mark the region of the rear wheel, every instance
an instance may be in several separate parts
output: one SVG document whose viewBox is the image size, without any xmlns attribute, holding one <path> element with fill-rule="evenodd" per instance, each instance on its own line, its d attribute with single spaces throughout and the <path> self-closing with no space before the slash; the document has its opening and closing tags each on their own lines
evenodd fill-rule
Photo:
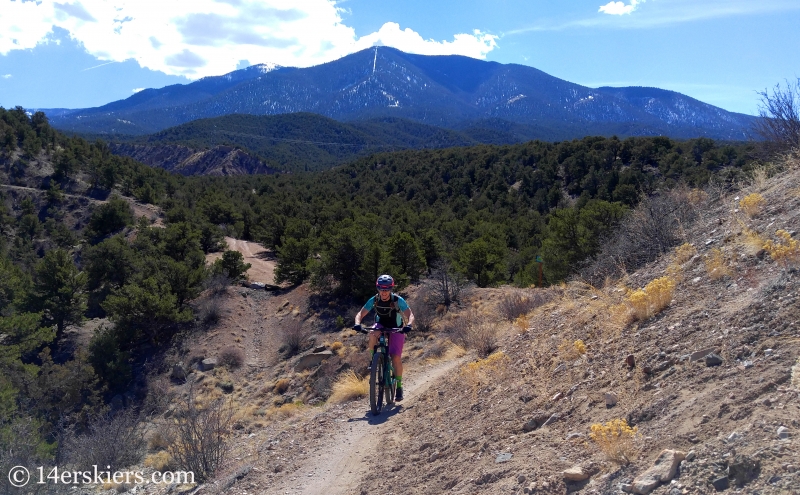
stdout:
<svg viewBox="0 0 800 495">
<path fill-rule="evenodd" d="M 384 389 L 383 370 L 383 361 L 380 353 L 375 353 L 373 356 L 370 375 L 370 404 L 372 415 L 379 415 L 382 409 Z"/>
</svg>

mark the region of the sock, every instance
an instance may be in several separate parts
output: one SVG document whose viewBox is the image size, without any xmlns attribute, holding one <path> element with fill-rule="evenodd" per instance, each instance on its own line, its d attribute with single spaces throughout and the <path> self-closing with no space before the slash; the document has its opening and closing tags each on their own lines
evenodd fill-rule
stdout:
<svg viewBox="0 0 800 495">
<path fill-rule="evenodd" d="M 371 359 L 373 356 L 375 351 L 373 350 L 375 349 L 369 349 L 370 357 Z"/>
<path fill-rule="evenodd" d="M 402 388 L 402 377 L 400 376 L 395 376 L 397 389 L 398 388 Z"/>
</svg>

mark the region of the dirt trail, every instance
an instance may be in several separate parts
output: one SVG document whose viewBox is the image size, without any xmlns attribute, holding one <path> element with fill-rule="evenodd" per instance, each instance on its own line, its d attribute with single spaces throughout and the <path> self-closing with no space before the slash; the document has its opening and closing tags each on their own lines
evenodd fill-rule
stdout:
<svg viewBox="0 0 800 495">
<path fill-rule="evenodd" d="M 408 379 L 404 380 L 408 393 L 401 406 L 396 406 L 374 417 L 369 410 L 368 400 L 364 398 L 359 407 L 346 409 L 340 418 L 336 420 L 337 430 L 326 432 L 327 438 L 315 447 L 317 455 L 307 458 L 293 473 L 287 473 L 277 485 L 273 487 L 271 493 L 298 495 L 350 495 L 355 493 L 364 475 L 376 461 L 377 448 L 381 439 L 394 436 L 397 432 L 397 420 L 415 408 L 418 398 L 434 383 L 463 362 L 463 358 L 417 368 L 407 365 Z M 387 458 L 389 463 L 398 453 L 389 451 Z"/>
<path fill-rule="evenodd" d="M 270 284 L 274 284 L 274 272 L 276 263 L 271 252 L 259 244 L 252 242 L 225 237 L 229 250 L 233 250 L 242 253 L 245 263 L 252 264 L 246 275 L 249 281 Z M 223 253 L 210 253 L 206 258 L 208 263 L 212 263 L 217 259 L 221 257 Z"/>
</svg>

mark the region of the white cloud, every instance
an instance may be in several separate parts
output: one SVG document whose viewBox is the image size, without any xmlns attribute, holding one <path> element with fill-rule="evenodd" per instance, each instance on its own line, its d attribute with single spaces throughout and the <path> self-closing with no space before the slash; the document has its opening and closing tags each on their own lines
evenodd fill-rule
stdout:
<svg viewBox="0 0 800 495">
<path fill-rule="evenodd" d="M 8 79 L 12 78 L 12 75 L 10 74 L 7 74 L 0 76 L 1 77 L 4 79 Z"/>
<path fill-rule="evenodd" d="M 27 2 L 0 0 L 0 56 L 16 49 L 29 49 L 47 40 L 54 27 L 63 28 L 91 54 L 102 61 L 117 62 L 134 59 L 143 67 L 173 75 L 182 75 L 192 78 L 221 74 L 234 70 L 240 60 L 303 67 L 326 62 L 373 45 L 389 45 L 405 51 L 426 54 L 459 54 L 482 59 L 496 46 L 497 36 L 479 32 L 455 34 L 452 41 L 427 40 L 413 30 L 388 22 L 377 32 L 357 38 L 354 29 L 344 24 L 336 0 L 173 0 L 156 2 L 152 0 L 40 0 Z"/>
<path fill-rule="evenodd" d="M 144 90 L 146 88 L 135 88 L 132 90 L 132 94 L 133 92 L 134 94 Z"/>
<path fill-rule="evenodd" d="M 599 12 L 603 12 L 607 14 L 614 15 L 620 15 L 629 14 L 633 12 L 637 8 L 638 4 L 642 3 L 646 0 L 630 0 L 630 4 L 626 4 L 620 1 L 612 1 L 605 5 L 599 8 Z"/>
<path fill-rule="evenodd" d="M 399 24 L 392 22 L 386 22 L 379 31 L 360 38 L 356 43 L 357 50 L 377 45 L 383 45 L 395 47 L 408 52 L 427 55 L 438 55 L 457 54 L 469 56 L 476 58 L 484 58 L 496 45 L 497 36 L 484 33 L 475 29 L 472 34 L 456 34 L 452 42 L 445 41 L 439 42 L 432 40 L 426 40 L 418 33 L 408 28 L 401 30 Z"/>
</svg>

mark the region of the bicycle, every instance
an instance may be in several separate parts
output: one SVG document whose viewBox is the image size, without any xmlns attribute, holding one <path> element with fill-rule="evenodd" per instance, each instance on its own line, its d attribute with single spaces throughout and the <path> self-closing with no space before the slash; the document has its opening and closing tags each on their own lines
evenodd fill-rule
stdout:
<svg viewBox="0 0 800 495">
<path fill-rule="evenodd" d="M 388 328 L 376 326 L 361 330 L 363 333 L 367 333 L 371 330 L 380 331 L 378 341 L 374 348 L 374 352 L 370 370 L 370 407 L 373 415 L 377 415 L 381 413 L 383 406 L 384 399 L 389 408 L 395 403 L 396 382 L 391 357 L 388 352 L 389 336 L 391 333 L 402 332 L 402 328 Z"/>
</svg>

